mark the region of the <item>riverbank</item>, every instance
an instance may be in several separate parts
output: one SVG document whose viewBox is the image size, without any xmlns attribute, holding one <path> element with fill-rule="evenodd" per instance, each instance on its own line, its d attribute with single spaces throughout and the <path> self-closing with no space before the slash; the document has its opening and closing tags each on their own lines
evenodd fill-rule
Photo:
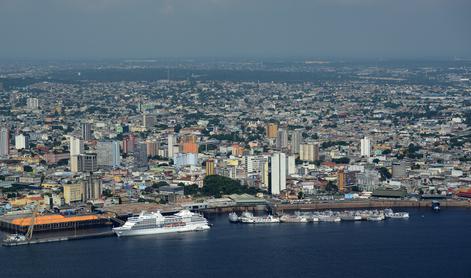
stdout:
<svg viewBox="0 0 471 278">
<path fill-rule="evenodd" d="M 276 203 L 264 206 L 265 205 L 240 206 L 242 205 L 225 207 L 209 208 L 202 210 L 202 212 L 211 213 L 228 213 L 233 211 L 237 212 L 246 211 L 269 211 L 273 213 L 284 211 L 320 210 L 331 209 L 361 209 L 384 208 L 430 208 L 432 204 L 432 200 L 422 200 L 418 201 L 406 200 L 334 200 L 332 201 L 316 201 L 308 203 L 284 204 Z M 471 200 L 461 200 L 445 199 L 439 201 L 442 208 L 456 207 L 457 208 L 471 208 Z"/>
</svg>

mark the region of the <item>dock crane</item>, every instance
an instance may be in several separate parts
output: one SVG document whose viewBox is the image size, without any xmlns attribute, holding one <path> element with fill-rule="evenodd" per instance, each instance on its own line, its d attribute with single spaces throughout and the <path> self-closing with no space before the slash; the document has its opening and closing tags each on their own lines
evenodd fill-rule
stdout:
<svg viewBox="0 0 471 278">
<path fill-rule="evenodd" d="M 38 214 L 38 210 L 39 206 L 37 205 L 36 204 L 32 212 L 31 222 L 29 227 L 28 228 L 27 232 L 25 236 L 27 241 L 29 241 L 31 240 L 33 235 L 36 218 L 37 214 Z"/>
</svg>

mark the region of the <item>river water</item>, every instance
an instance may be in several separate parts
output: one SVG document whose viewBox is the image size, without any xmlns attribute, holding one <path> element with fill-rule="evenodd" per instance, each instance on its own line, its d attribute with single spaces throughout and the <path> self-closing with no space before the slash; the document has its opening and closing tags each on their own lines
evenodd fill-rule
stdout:
<svg viewBox="0 0 471 278">
<path fill-rule="evenodd" d="M 471 209 L 445 209 L 438 213 L 425 209 L 410 209 L 411 218 L 407 220 L 388 220 L 381 222 L 359 222 L 249 225 L 229 223 L 226 215 L 209 215 L 208 219 L 214 225 L 210 231 L 179 234 L 120 238 L 105 238 L 0 248 L 0 278 L 31 277 L 65 277 L 69 278 L 114 277 L 226 277 L 414 277 L 471 277 Z"/>
</svg>

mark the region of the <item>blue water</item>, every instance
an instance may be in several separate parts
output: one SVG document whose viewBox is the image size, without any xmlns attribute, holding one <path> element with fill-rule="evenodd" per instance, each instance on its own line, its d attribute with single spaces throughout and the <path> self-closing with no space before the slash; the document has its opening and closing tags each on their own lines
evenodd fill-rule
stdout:
<svg viewBox="0 0 471 278">
<path fill-rule="evenodd" d="M 227 216 L 212 215 L 208 218 L 214 225 L 210 231 L 183 234 L 122 238 L 104 238 L 8 248 L 0 247 L 0 278 L 27 277 L 78 277 L 221 277 L 404 277 L 471 277 L 471 210 L 461 209 L 444 209 L 440 214 L 425 210 L 409 210 L 412 217 L 408 220 L 389 220 L 382 222 L 351 222 L 333 223 L 248 225 L 227 223 Z"/>
</svg>

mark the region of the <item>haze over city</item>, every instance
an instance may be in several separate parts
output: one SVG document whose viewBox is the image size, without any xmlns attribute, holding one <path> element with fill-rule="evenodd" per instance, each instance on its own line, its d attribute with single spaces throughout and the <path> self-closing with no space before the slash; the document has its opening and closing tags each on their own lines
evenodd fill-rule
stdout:
<svg viewBox="0 0 471 278">
<path fill-rule="evenodd" d="M 146 0 L 0 0 L 0 58 L 25 58 L 46 59 L 184 57 L 276 57 L 385 58 L 435 58 L 446 59 L 471 57 L 471 38 L 469 34 L 471 2 L 466 0 L 298 0 L 293 1 L 275 0 L 158 0 L 154 1 Z"/>
<path fill-rule="evenodd" d="M 309 277 L 324 278 L 471 277 L 471 100 L 471 0 L 0 0 L 0 278 L 166 277 L 187 278 L 270 278 Z"/>
</svg>

